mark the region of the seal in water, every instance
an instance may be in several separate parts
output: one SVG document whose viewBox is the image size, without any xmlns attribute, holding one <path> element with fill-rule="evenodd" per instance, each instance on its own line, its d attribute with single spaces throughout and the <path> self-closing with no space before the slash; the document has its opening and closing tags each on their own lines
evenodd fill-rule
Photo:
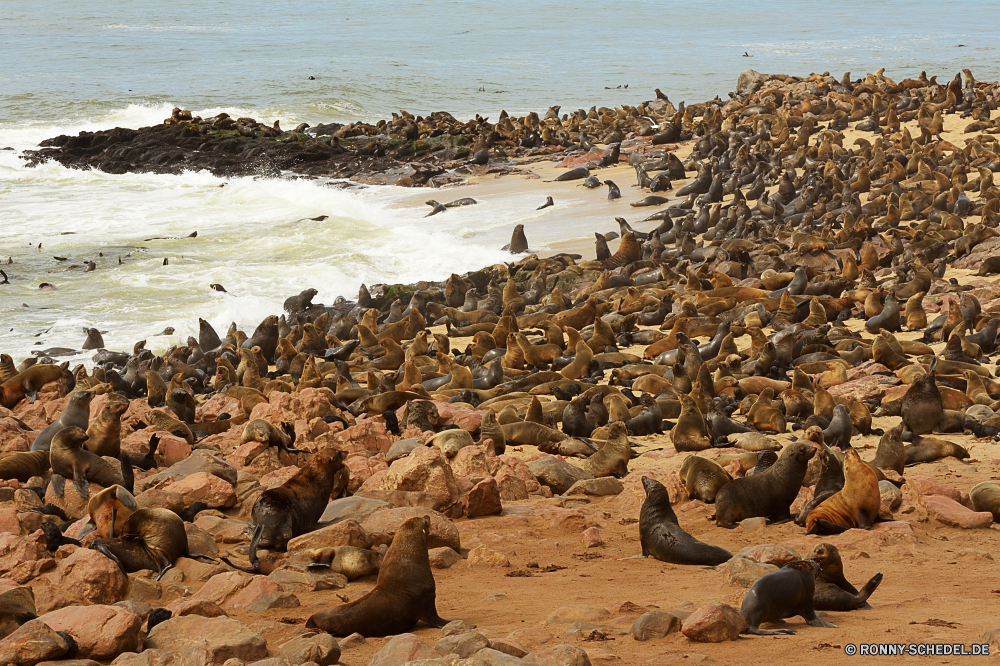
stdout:
<svg viewBox="0 0 1000 666">
<path fill-rule="evenodd" d="M 524 232 L 524 225 L 521 224 L 516 225 L 512 234 L 511 242 L 503 247 L 502 250 L 507 250 L 512 254 L 518 254 L 526 252 L 528 249 L 528 244 Z"/>
<path fill-rule="evenodd" d="M 78 391 L 72 395 L 68 404 L 60 418 L 42 430 L 33 442 L 31 447 L 31 451 L 48 450 L 55 435 L 63 429 L 71 427 L 77 427 L 85 431 L 88 427 L 89 421 L 89 405 L 95 394 L 90 391 Z"/>
<path fill-rule="evenodd" d="M 309 618 L 305 627 L 320 629 L 336 637 L 345 637 L 356 632 L 366 637 L 379 637 L 409 632 L 419 620 L 438 628 L 448 623 L 438 615 L 436 608 L 436 588 L 427 553 L 427 539 L 430 529 L 430 517 L 418 516 L 409 519 L 398 529 L 383 559 L 375 587 L 361 598 L 341 606 L 316 613 Z"/>
<path fill-rule="evenodd" d="M 742 520 L 753 517 L 766 517 L 773 522 L 781 522 L 791 519 L 790 506 L 797 496 L 807 469 L 808 461 L 815 455 L 816 449 L 809 443 L 798 441 L 784 448 L 776 462 L 764 472 L 740 479 L 736 479 L 722 487 L 716 495 L 716 523 L 722 527 L 733 528 Z"/>
<path fill-rule="evenodd" d="M 162 508 L 144 508 L 136 511 L 123 524 L 121 537 L 98 539 L 91 543 L 90 548 L 99 551 L 115 562 L 125 575 L 148 569 L 158 572 L 156 579 L 160 579 L 179 557 L 197 558 L 217 562 L 215 559 L 203 554 L 190 552 L 183 520 L 175 512 Z"/>
<path fill-rule="evenodd" d="M 642 482 L 646 496 L 639 515 L 639 530 L 642 555 L 666 562 L 678 564 L 715 566 L 731 559 L 732 554 L 722 548 L 699 541 L 682 529 L 671 506 L 667 490 L 661 483 L 643 475 Z"/>
<path fill-rule="evenodd" d="M 536 210 L 540 210 L 544 209 L 548 207 L 554 206 L 554 202 L 552 197 L 551 196 L 547 196 L 546 201 L 543 205 L 537 208 Z"/>
<path fill-rule="evenodd" d="M 258 547 L 273 550 L 285 550 L 288 540 L 315 530 L 335 488 L 346 484 L 350 469 L 345 466 L 346 452 L 328 447 L 314 454 L 298 472 L 279 487 L 266 490 L 257 497 L 251 513 L 252 522 L 255 526 L 251 540 L 249 554 L 250 568 L 244 568 L 233 564 L 225 557 L 221 558 L 223 562 L 239 570 L 255 573 L 259 571 Z"/>
<path fill-rule="evenodd" d="M 818 562 L 806 560 L 799 560 L 788 564 L 782 568 L 767 574 L 756 581 L 744 598 L 740 612 L 747 621 L 748 626 L 744 633 L 763 635 L 796 634 L 793 629 L 760 629 L 760 624 L 777 621 L 796 616 L 802 616 L 809 625 L 818 627 L 837 628 L 836 626 L 820 619 L 816 616 L 814 605 L 814 595 L 817 572 L 820 566 Z"/>
<path fill-rule="evenodd" d="M 849 611 L 872 607 L 866 602 L 882 582 L 883 576 L 880 572 L 867 582 L 860 592 L 846 580 L 843 571 L 843 563 L 838 549 L 833 544 L 821 543 L 812 549 L 807 558 L 819 563 L 820 570 L 816 577 L 814 596 L 814 610 L 831 611 Z"/>
</svg>

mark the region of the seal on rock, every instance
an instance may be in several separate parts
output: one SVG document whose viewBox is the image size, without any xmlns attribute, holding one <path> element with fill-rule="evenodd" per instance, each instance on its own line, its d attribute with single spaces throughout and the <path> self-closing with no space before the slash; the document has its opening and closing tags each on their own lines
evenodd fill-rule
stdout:
<svg viewBox="0 0 1000 666">
<path fill-rule="evenodd" d="M 49 452 L 47 451 L 14 452 L 0 459 L 0 479 L 7 480 L 16 479 L 22 483 L 26 482 L 34 476 L 43 476 L 50 468 Z"/>
<path fill-rule="evenodd" d="M 172 567 L 178 557 L 206 559 L 216 563 L 214 559 L 203 554 L 190 552 L 183 520 L 175 512 L 161 508 L 144 508 L 136 511 L 124 523 L 120 537 L 94 540 L 89 548 L 99 551 L 115 562 L 126 575 L 147 569 L 157 572 L 157 581 Z"/>
<path fill-rule="evenodd" d="M 448 622 L 439 616 L 436 609 L 436 587 L 427 552 L 427 540 L 430 530 L 430 519 L 426 516 L 418 516 L 409 519 L 398 529 L 382 561 L 375 587 L 361 598 L 338 607 L 321 611 L 311 616 L 306 624 L 306 628 L 317 628 L 339 638 L 358 633 L 366 637 L 379 637 L 409 632 L 419 620 L 439 629 Z"/>
<path fill-rule="evenodd" d="M 349 546 L 340 546 L 330 548 L 314 549 L 308 552 L 311 561 L 306 567 L 311 568 L 324 568 L 345 576 L 349 581 L 361 577 L 376 574 L 379 570 L 382 560 L 382 555 L 377 551 Z"/>
<path fill-rule="evenodd" d="M 89 497 L 89 481 L 105 487 L 117 484 L 127 486 L 121 465 L 116 469 L 114 465 L 101 457 L 89 452 L 84 445 L 88 438 L 87 434 L 80 428 L 74 426 L 59 431 L 52 440 L 49 456 L 53 474 L 52 483 L 57 497 L 63 497 L 65 478 L 71 478 L 80 496 L 85 498 Z"/>
<path fill-rule="evenodd" d="M 245 426 L 240 440 L 241 444 L 253 441 L 263 443 L 269 446 L 274 446 L 289 453 L 304 453 L 304 451 L 293 447 L 296 436 L 293 423 L 283 422 L 280 430 L 264 419 L 254 419 Z"/>
<path fill-rule="evenodd" d="M 14 408 L 21 400 L 26 398 L 30 403 L 34 403 L 37 398 L 38 391 L 46 384 L 65 378 L 72 382 L 72 375 L 64 367 L 51 364 L 36 364 L 27 368 L 3 382 L 0 392 L 0 406 L 10 409 Z"/>
<path fill-rule="evenodd" d="M 676 516 L 670 503 L 668 491 L 661 483 L 643 475 L 642 482 L 646 496 L 639 515 L 639 530 L 642 555 L 666 562 L 677 564 L 715 566 L 731 559 L 732 554 L 724 549 L 697 540 L 680 527 Z"/>
<path fill-rule="evenodd" d="M 49 450 L 53 437 L 61 430 L 71 427 L 78 427 L 86 432 L 89 422 L 90 404 L 95 394 L 91 391 L 78 391 L 73 394 L 60 418 L 42 430 L 32 443 L 31 451 Z"/>
</svg>

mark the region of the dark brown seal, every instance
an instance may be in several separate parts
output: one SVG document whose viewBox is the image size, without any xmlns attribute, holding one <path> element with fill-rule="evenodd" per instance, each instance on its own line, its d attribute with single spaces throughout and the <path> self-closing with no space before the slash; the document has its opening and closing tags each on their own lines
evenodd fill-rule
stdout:
<svg viewBox="0 0 1000 666">
<path fill-rule="evenodd" d="M 88 438 L 86 433 L 79 427 L 70 427 L 59 431 L 54 438 L 49 452 L 53 475 L 52 481 L 53 489 L 58 497 L 63 497 L 65 478 L 71 478 L 80 496 L 85 498 L 89 497 L 89 482 L 93 482 L 106 488 L 115 484 L 126 485 L 121 466 L 112 464 L 103 458 L 87 451 L 84 445 Z"/>
<path fill-rule="evenodd" d="M 790 506 L 797 496 L 807 469 L 808 462 L 817 451 L 811 444 L 800 441 L 784 447 L 776 463 L 762 473 L 734 480 L 721 488 L 716 497 L 716 521 L 718 525 L 734 529 L 738 523 L 747 518 L 764 516 L 774 523 L 790 519 Z"/>
<path fill-rule="evenodd" d="M 838 549 L 832 544 L 822 543 L 812 549 L 807 558 L 819 563 L 820 570 L 816 577 L 816 584 L 814 594 L 814 609 L 825 611 L 848 611 L 871 607 L 866 601 L 882 582 L 883 576 L 880 572 L 869 580 L 860 592 L 846 580 L 843 571 L 843 563 Z"/>
<path fill-rule="evenodd" d="M 258 496 L 252 509 L 251 518 L 255 526 L 249 550 L 250 568 L 238 567 L 225 558 L 221 559 L 235 568 L 256 573 L 259 569 L 258 548 L 273 550 L 284 550 L 289 540 L 316 529 L 335 487 L 346 486 L 349 468 L 345 467 L 346 452 L 329 447 L 316 453 L 298 472 L 279 487 L 266 490 Z"/>
<path fill-rule="evenodd" d="M 46 384 L 65 378 L 70 378 L 71 374 L 64 367 L 51 364 L 37 364 L 31 366 L 4 382 L 0 388 L 0 405 L 11 410 L 23 399 L 27 398 L 30 403 L 34 403 L 37 398 L 38 391 Z"/>
<path fill-rule="evenodd" d="M 23 483 L 35 476 L 43 476 L 50 468 L 49 451 L 32 451 L 30 452 L 18 452 L 12 453 L 0 459 L 0 479 L 8 480 L 15 479 Z"/>
<path fill-rule="evenodd" d="M 729 560 L 733 554 L 722 548 L 699 541 L 682 529 L 672 508 L 666 488 L 656 480 L 643 476 L 642 481 L 646 496 L 639 515 L 639 530 L 642 555 L 666 562 L 678 564 L 715 566 Z"/>
<path fill-rule="evenodd" d="M 933 432 L 937 428 L 943 417 L 943 408 L 941 396 L 936 383 L 935 369 L 937 361 L 936 357 L 931 363 L 928 373 L 913 382 L 907 390 L 901 400 L 900 413 L 904 427 L 915 435 L 921 435 Z"/>
<path fill-rule="evenodd" d="M 740 612 L 747 621 L 748 626 L 744 633 L 763 635 L 796 634 L 793 629 L 761 629 L 760 624 L 773 622 L 800 615 L 811 626 L 837 628 L 836 626 L 820 619 L 816 616 L 814 605 L 815 580 L 819 565 L 816 561 L 799 560 L 789 564 L 758 579 L 744 597 Z"/>
<path fill-rule="evenodd" d="M 95 540 L 89 547 L 104 554 L 117 564 L 125 575 L 147 569 L 158 572 L 157 579 L 170 569 L 178 557 L 198 558 L 216 561 L 203 554 L 190 552 L 183 520 L 175 512 L 162 508 L 146 508 L 135 511 L 124 523 L 120 537 Z"/>
<path fill-rule="evenodd" d="M 307 628 L 318 628 L 336 637 L 345 637 L 355 632 L 367 637 L 379 637 L 407 632 L 420 620 L 439 629 L 448 623 L 438 615 L 436 608 L 436 588 L 427 551 L 427 539 L 430 529 L 430 519 L 426 515 L 409 519 L 400 527 L 382 561 L 376 585 L 369 593 L 357 600 L 338 607 L 318 612 L 310 617 L 306 624 Z"/>
</svg>

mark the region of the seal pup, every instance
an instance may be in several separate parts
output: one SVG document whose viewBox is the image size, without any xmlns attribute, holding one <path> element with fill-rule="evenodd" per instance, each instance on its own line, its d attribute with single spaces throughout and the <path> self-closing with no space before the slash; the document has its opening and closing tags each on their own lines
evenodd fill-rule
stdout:
<svg viewBox="0 0 1000 666">
<path fill-rule="evenodd" d="M 812 549 L 806 559 L 819 562 L 820 570 L 816 577 L 814 596 L 814 609 L 825 611 L 850 611 L 863 608 L 870 609 L 867 599 L 873 594 L 882 581 L 883 575 L 879 572 L 867 582 L 860 592 L 846 580 L 843 571 L 843 563 L 838 549 L 833 544 L 821 543 Z"/>
<path fill-rule="evenodd" d="M 724 549 L 697 540 L 680 527 L 676 516 L 670 503 L 668 491 L 661 483 L 644 475 L 641 480 L 646 494 L 639 516 L 639 528 L 642 556 L 676 564 L 715 566 L 731 559 L 732 554 Z"/>
<path fill-rule="evenodd" d="M 89 422 L 90 404 L 95 394 L 91 391 L 78 391 L 73 394 L 60 418 L 41 431 L 31 445 L 31 451 L 48 450 L 55 435 L 65 428 L 74 427 L 87 430 Z"/>
<path fill-rule="evenodd" d="M 732 481 L 721 488 L 716 495 L 716 523 L 722 527 L 733 528 L 742 520 L 753 517 L 766 517 L 772 522 L 781 522 L 791 519 L 790 506 L 797 496 L 807 469 L 808 462 L 815 455 L 816 449 L 810 443 L 799 441 L 783 448 L 777 462 L 763 472 Z"/>
<path fill-rule="evenodd" d="M 400 526 L 383 558 L 375 587 L 361 598 L 338 607 L 321 611 L 312 615 L 306 623 L 306 627 L 320 629 L 338 638 L 358 633 L 366 637 L 379 637 L 409 632 L 419 620 L 439 629 L 448 622 L 439 616 L 436 609 L 436 587 L 428 556 L 427 540 L 430 530 L 430 517 L 418 516 L 409 519 Z"/>
<path fill-rule="evenodd" d="M 254 419 L 245 425 L 241 438 L 241 444 L 253 441 L 263 443 L 269 446 L 274 446 L 289 453 L 305 453 L 305 451 L 293 447 L 296 436 L 293 423 L 282 422 L 280 430 L 264 419 Z"/>
<path fill-rule="evenodd" d="M 607 197 L 608 201 L 613 201 L 622 197 L 619 188 L 613 181 L 609 180 L 605 180 L 604 184 L 608 186 L 608 193 Z"/>
<path fill-rule="evenodd" d="M 628 463 L 631 458 L 631 449 L 628 439 L 628 433 L 623 422 L 613 422 L 609 427 L 607 443 L 602 448 L 588 458 L 582 468 L 596 478 L 600 477 L 611 476 L 622 478 L 628 474 Z"/>
<path fill-rule="evenodd" d="M 536 209 L 536 210 L 540 210 L 544 209 L 548 207 L 554 206 L 554 202 L 552 197 L 548 196 L 545 203 L 541 206 Z"/>
<path fill-rule="evenodd" d="M 853 528 L 869 529 L 878 516 L 881 502 L 877 476 L 871 467 L 861 460 L 855 448 L 849 448 L 846 453 L 844 465 L 844 485 L 841 490 L 821 503 L 806 516 L 807 534 L 837 534 Z"/>
<path fill-rule="evenodd" d="M 80 428 L 74 426 L 62 430 L 53 438 L 49 452 L 53 475 L 51 481 L 56 497 L 63 497 L 65 478 L 71 478 L 80 496 L 85 498 L 89 497 L 89 481 L 104 487 L 116 484 L 128 487 L 121 465 L 118 469 L 107 460 L 88 451 L 84 446 L 89 436 Z"/>
<path fill-rule="evenodd" d="M 814 605 L 814 596 L 817 573 L 820 567 L 818 562 L 807 560 L 797 560 L 786 565 L 777 571 L 771 572 L 758 579 L 745 596 L 740 611 L 748 625 L 744 633 L 759 635 L 792 635 L 796 633 L 793 629 L 760 629 L 760 624 L 777 621 L 800 615 L 811 626 L 837 628 L 836 625 L 823 621 L 816 616 Z"/>
<path fill-rule="evenodd" d="M 121 537 L 98 539 L 91 543 L 90 548 L 103 554 L 116 563 L 125 575 L 147 569 L 157 572 L 157 581 L 171 568 L 179 556 L 218 562 L 205 554 L 190 552 L 183 520 L 171 510 L 160 508 L 144 508 L 136 511 L 123 524 Z"/>
<path fill-rule="evenodd" d="M 978 484 L 972 488 L 969 494 L 976 512 L 990 512 L 993 516 L 994 522 L 1000 522 L 1000 484 L 992 481 L 985 481 Z"/>
<path fill-rule="evenodd" d="M 223 556 L 222 561 L 236 569 L 253 573 L 259 572 L 260 561 L 257 555 L 257 549 L 284 550 L 290 539 L 315 530 L 335 488 L 341 485 L 346 486 L 349 469 L 344 464 L 347 454 L 343 451 L 328 447 L 316 453 L 289 479 L 279 487 L 267 489 L 258 496 L 251 511 L 251 519 L 254 526 L 249 552 L 250 568 L 236 566 Z"/>
<path fill-rule="evenodd" d="M 714 461 L 695 455 L 689 455 L 684 459 L 679 475 L 685 486 L 690 496 L 707 503 L 714 503 L 718 492 L 723 486 L 732 481 L 732 477 L 724 468 Z"/>
<path fill-rule="evenodd" d="M 306 568 L 315 569 L 327 569 L 345 576 L 349 581 L 360 577 L 377 574 L 382 561 L 382 555 L 377 551 L 349 546 L 339 546 L 335 547 L 316 549 L 307 551 L 311 561 Z"/>
</svg>

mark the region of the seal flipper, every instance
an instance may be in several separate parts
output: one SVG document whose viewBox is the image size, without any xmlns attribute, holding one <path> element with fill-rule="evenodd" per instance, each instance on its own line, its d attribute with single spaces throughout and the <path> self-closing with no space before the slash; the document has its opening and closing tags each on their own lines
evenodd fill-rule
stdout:
<svg viewBox="0 0 1000 666">
<path fill-rule="evenodd" d="M 775 635 L 794 635 L 797 631 L 790 629 L 761 629 L 758 627 L 748 627 L 745 631 L 745 633 L 764 636 Z"/>
<path fill-rule="evenodd" d="M 82 467 L 78 464 L 74 464 L 73 471 L 73 484 L 76 489 L 82 498 L 89 498 L 89 483 Z"/>
<path fill-rule="evenodd" d="M 61 475 L 57 474 L 53 474 L 50 479 L 55 496 L 61 498 L 64 496 L 66 479 Z"/>
<path fill-rule="evenodd" d="M 37 389 L 34 388 L 30 382 L 25 382 L 24 388 L 23 392 L 30 405 L 37 401 L 38 394 Z"/>
<path fill-rule="evenodd" d="M 423 612 L 419 615 L 417 619 L 427 624 L 436 628 L 442 628 L 450 622 L 438 616 L 433 598 Z"/>
<path fill-rule="evenodd" d="M 825 621 L 815 616 L 811 619 L 807 619 L 807 624 L 811 626 L 829 628 L 838 628 L 838 626 L 831 623 Z"/>
<path fill-rule="evenodd" d="M 227 557 L 220 557 L 220 560 L 224 562 L 228 565 L 238 570 L 255 574 L 260 573 L 259 566 L 260 562 L 257 556 L 257 545 L 263 532 L 263 524 L 260 524 L 255 527 L 251 541 L 248 556 L 250 564 L 250 568 L 246 568 L 233 564 Z"/>
<path fill-rule="evenodd" d="M 122 573 L 128 576 L 128 573 L 120 559 L 110 551 L 106 544 L 101 543 L 93 545 L 90 547 L 100 552 L 117 564 Z"/>
<path fill-rule="evenodd" d="M 807 531 L 807 534 L 840 534 L 848 530 L 848 528 L 824 519 L 820 519 L 815 522 L 810 530 Z"/>
<path fill-rule="evenodd" d="M 122 485 L 130 494 L 134 492 L 134 481 L 135 483 L 133 468 L 127 453 L 122 452 L 119 457 L 123 481 Z"/>
<path fill-rule="evenodd" d="M 867 600 L 879 586 L 883 578 L 883 573 L 877 573 L 862 588 L 858 595 L 859 600 L 863 603 L 862 608 L 872 608 L 867 602 Z"/>
</svg>

